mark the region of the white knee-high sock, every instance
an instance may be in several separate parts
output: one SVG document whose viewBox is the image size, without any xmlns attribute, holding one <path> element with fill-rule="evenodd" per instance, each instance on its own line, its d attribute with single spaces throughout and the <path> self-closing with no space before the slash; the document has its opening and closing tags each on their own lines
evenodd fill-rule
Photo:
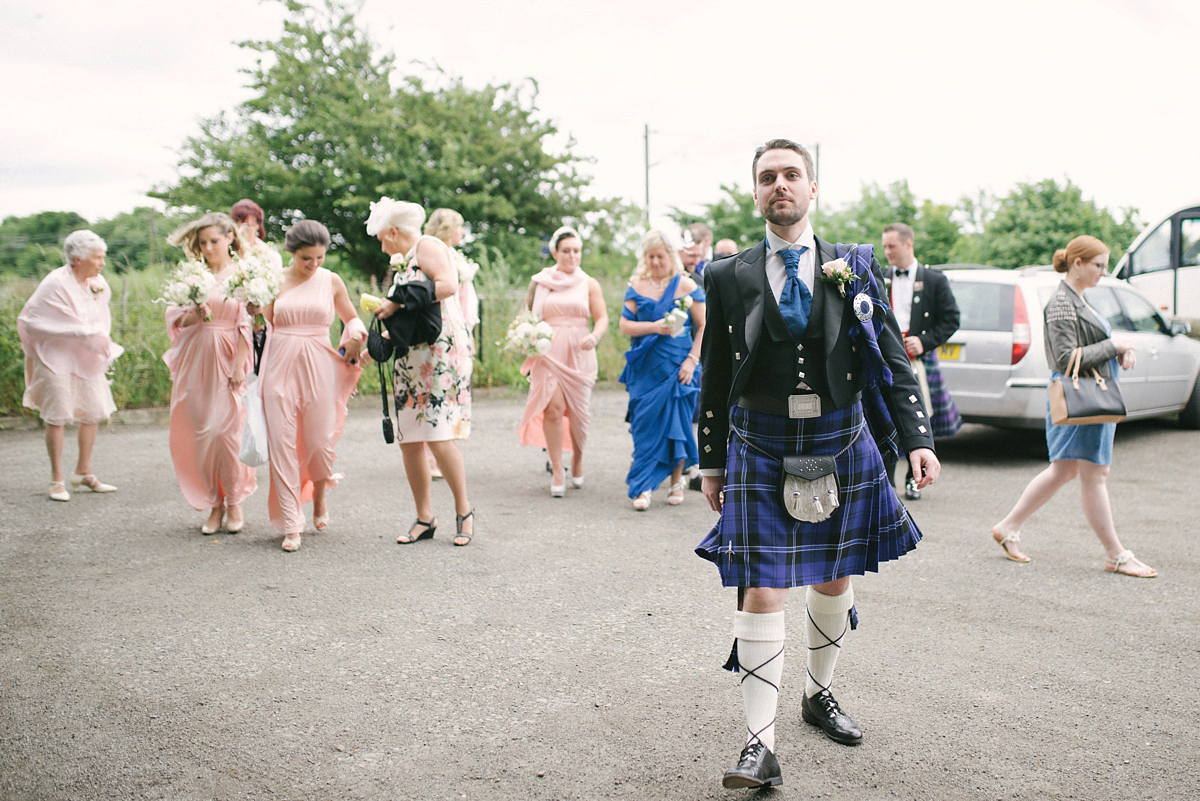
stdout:
<svg viewBox="0 0 1200 801">
<path fill-rule="evenodd" d="M 774 729 L 779 690 L 783 671 L 785 638 L 784 611 L 762 614 L 736 611 L 734 622 L 734 635 L 737 639 L 738 661 L 741 672 L 741 685 L 748 732 L 747 742 L 760 741 L 769 749 L 774 751 Z"/>
<path fill-rule="evenodd" d="M 852 586 L 839 596 L 824 595 L 809 586 L 806 596 L 807 622 L 807 675 L 805 694 L 807 698 L 831 687 L 837 659 L 849 626 L 850 611 L 854 602 Z"/>
</svg>

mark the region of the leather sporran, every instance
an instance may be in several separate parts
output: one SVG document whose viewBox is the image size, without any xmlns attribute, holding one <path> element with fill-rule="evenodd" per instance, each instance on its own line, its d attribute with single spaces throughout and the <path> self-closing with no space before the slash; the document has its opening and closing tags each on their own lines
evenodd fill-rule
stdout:
<svg viewBox="0 0 1200 801">
<path fill-rule="evenodd" d="M 835 456 L 785 456 L 782 462 L 780 486 L 781 501 L 788 512 L 795 520 L 811 523 L 826 521 L 840 505 Z"/>
<path fill-rule="evenodd" d="M 1068 366 L 1067 374 L 1050 383 L 1048 390 L 1051 423 L 1058 425 L 1081 425 L 1114 422 L 1118 422 L 1126 416 L 1126 408 L 1117 381 L 1103 378 L 1096 370 L 1092 370 L 1090 375 L 1081 377 L 1079 373 L 1082 359 L 1082 348 L 1075 348 Z"/>
</svg>

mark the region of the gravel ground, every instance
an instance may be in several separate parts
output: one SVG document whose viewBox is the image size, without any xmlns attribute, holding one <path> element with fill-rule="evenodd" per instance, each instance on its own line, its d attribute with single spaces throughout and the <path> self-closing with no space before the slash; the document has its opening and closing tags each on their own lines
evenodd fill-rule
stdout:
<svg viewBox="0 0 1200 801">
<path fill-rule="evenodd" d="M 720 787 L 719 776 L 736 758 L 743 729 L 736 678 L 718 669 L 728 652 L 734 596 L 691 550 L 715 519 L 696 492 L 681 507 L 632 512 L 623 485 L 630 450 L 621 391 L 597 391 L 586 487 L 552 501 L 541 453 L 514 445 L 520 398 L 496 396 L 476 402 L 473 437 L 463 447 L 478 515 L 477 538 L 468 548 L 451 547 L 453 508 L 443 482 L 434 486 L 440 527 L 434 540 L 403 548 L 392 541 L 414 516 L 398 453 L 382 444 L 374 403 L 356 401 L 339 453 L 346 479 L 331 496 L 332 528 L 287 555 L 266 519 L 266 468 L 242 534 L 202 537 L 203 514 L 187 508 L 174 483 L 162 425 L 118 425 L 101 431 L 95 470 L 121 490 L 105 497 L 80 491 L 66 505 L 45 499 L 46 463 L 40 431 L 0 431 L 0 466 L 9 477 L 0 492 L 0 800 L 116 799 L 694 799 L 744 797 Z M 1110 488 L 1119 532 L 1161 577 L 1143 582 L 1103 573 L 1101 550 L 1079 512 L 1077 485 L 1061 493 L 1027 527 L 1023 544 L 1035 561 L 1024 566 L 1006 562 L 987 534 L 1046 458 L 1040 436 L 971 426 L 939 448 L 946 472 L 913 508 L 927 539 L 915 553 L 855 582 L 861 624 L 843 651 L 834 690 L 866 732 L 859 748 L 838 746 L 801 722 L 803 601 L 797 592 L 790 603 L 790 654 L 776 737 L 786 783 L 770 797 L 836 799 L 1157 799 L 1199 797 L 1200 665 L 1196 474 L 1200 435 L 1158 421 L 1121 426 Z"/>
</svg>

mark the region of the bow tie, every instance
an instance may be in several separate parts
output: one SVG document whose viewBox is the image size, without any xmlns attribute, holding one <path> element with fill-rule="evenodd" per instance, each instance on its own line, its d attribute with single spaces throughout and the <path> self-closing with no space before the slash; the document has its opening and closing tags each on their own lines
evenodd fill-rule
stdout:
<svg viewBox="0 0 1200 801">
<path fill-rule="evenodd" d="M 894 269 L 894 277 L 907 277 L 911 271 L 909 269 Z"/>
</svg>

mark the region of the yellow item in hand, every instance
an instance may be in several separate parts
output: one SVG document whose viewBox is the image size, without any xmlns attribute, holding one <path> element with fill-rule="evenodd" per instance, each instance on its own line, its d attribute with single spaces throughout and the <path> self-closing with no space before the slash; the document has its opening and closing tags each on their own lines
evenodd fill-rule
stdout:
<svg viewBox="0 0 1200 801">
<path fill-rule="evenodd" d="M 362 293 L 360 297 L 360 307 L 365 314 L 372 314 L 382 305 L 383 299 L 367 293 Z"/>
</svg>

